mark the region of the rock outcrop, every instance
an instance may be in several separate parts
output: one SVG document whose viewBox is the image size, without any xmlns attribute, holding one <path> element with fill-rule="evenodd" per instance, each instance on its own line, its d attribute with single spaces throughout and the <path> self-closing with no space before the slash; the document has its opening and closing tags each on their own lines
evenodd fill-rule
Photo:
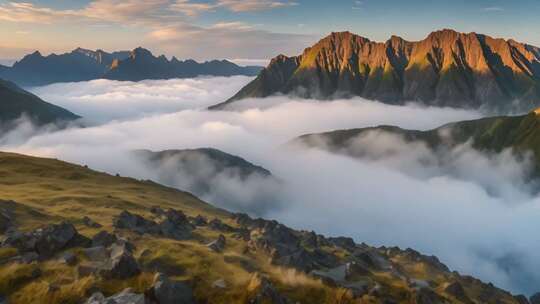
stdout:
<svg viewBox="0 0 540 304">
<path fill-rule="evenodd" d="M 13 247 L 18 249 L 21 254 L 36 253 L 41 258 L 49 258 L 61 251 L 71 246 L 89 246 L 90 240 L 80 235 L 72 224 L 65 222 L 64 223 L 51 225 L 33 231 L 28 233 L 15 232 L 9 235 L 2 244 L 3 247 Z"/>
<path fill-rule="evenodd" d="M 127 211 L 121 212 L 113 221 L 113 226 L 118 229 L 125 229 L 140 234 L 152 234 L 174 239 L 181 240 L 189 238 L 194 228 L 185 215 L 181 212 L 173 209 L 165 210 L 159 209 L 159 212 L 155 210 L 161 219 L 159 223 L 145 218 L 139 215 L 133 214 Z"/>
</svg>

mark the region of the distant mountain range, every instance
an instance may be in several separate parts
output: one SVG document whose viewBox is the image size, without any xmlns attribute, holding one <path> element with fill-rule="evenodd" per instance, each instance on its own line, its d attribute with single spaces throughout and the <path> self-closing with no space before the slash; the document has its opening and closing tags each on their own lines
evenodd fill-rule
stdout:
<svg viewBox="0 0 540 304">
<path fill-rule="evenodd" d="M 258 74 L 262 68 L 253 66 L 249 67 L 241 67 L 233 63 L 226 60 L 216 60 L 199 63 L 193 60 L 179 61 L 175 56 L 170 61 L 164 56 L 157 57 L 153 56 L 151 52 L 142 48 L 137 48 L 131 52 L 129 57 L 123 60 L 115 60 L 110 68 L 105 74 L 103 78 L 114 80 L 118 80 L 139 81 L 147 79 L 191 78 L 202 75 L 223 76 L 245 75 L 250 76 L 254 76 Z"/>
<path fill-rule="evenodd" d="M 434 151 L 439 150 L 446 151 L 470 141 L 474 149 L 486 152 L 499 153 L 506 149 L 512 149 L 516 156 L 523 156 L 529 152 L 533 153 L 533 168 L 532 172 L 533 177 L 540 177 L 540 108 L 525 115 L 517 116 L 503 116 L 484 118 L 474 120 L 451 123 L 429 131 L 408 130 L 393 126 L 384 126 L 334 131 L 325 133 L 304 135 L 295 139 L 293 143 L 324 149 L 333 152 L 347 154 L 357 157 L 361 157 L 361 152 L 355 151 L 355 155 L 350 154 L 351 150 L 347 148 L 353 140 L 371 132 L 381 132 L 400 136 L 407 142 L 421 142 Z"/>
<path fill-rule="evenodd" d="M 540 48 L 510 40 L 498 39 L 475 33 L 460 33 L 450 30 L 432 32 L 426 39 L 412 43 L 394 35 L 384 43 L 371 41 L 366 38 L 347 32 L 333 33 L 304 51 L 302 55 L 291 57 L 281 55 L 273 59 L 258 77 L 227 101 L 210 108 L 221 109 L 236 101 L 247 98 L 260 98 L 278 94 L 290 94 L 305 98 L 327 99 L 359 96 L 391 104 L 402 104 L 409 101 L 416 101 L 429 105 L 507 111 L 511 110 L 528 111 L 540 105 Z"/>
<path fill-rule="evenodd" d="M 216 60 L 202 63 L 198 63 L 192 60 L 180 61 L 175 58 L 169 61 L 165 56 L 155 57 L 149 50 L 138 48 L 132 51 L 123 51 L 110 53 L 100 50 L 94 51 L 78 48 L 71 52 L 59 55 L 53 54 L 44 56 L 37 51 L 26 56 L 11 67 L 0 66 L 0 78 L 12 81 L 23 87 L 40 86 L 60 82 L 72 82 L 85 81 L 102 78 L 126 81 L 138 81 L 148 79 L 162 79 L 194 77 L 203 75 L 216 76 L 228 76 L 239 75 L 256 76 L 262 67 L 241 67 L 226 60 L 220 61 Z"/>
<path fill-rule="evenodd" d="M 34 122 L 39 125 L 54 123 L 60 123 L 74 120 L 80 117 L 60 107 L 53 105 L 42 100 L 38 97 L 22 89 L 11 82 L 0 80 L 0 127 L 5 127 L 22 116 L 24 114 Z M 0 128 L 0 133 L 3 128 Z"/>
</svg>

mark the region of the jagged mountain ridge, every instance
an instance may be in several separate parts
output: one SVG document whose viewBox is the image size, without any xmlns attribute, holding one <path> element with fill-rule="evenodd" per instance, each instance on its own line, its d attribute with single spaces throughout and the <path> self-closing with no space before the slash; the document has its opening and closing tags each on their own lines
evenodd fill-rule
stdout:
<svg viewBox="0 0 540 304">
<path fill-rule="evenodd" d="M 41 125 L 51 123 L 57 123 L 61 124 L 64 122 L 71 121 L 80 118 L 80 117 L 62 108 L 44 101 L 38 97 L 20 88 L 12 82 L 6 81 L 0 79 L 0 124 L 9 129 L 9 124 L 19 118 L 24 114 L 36 124 Z"/>
<path fill-rule="evenodd" d="M 201 63 L 192 60 L 180 61 L 175 58 L 169 61 L 164 55 L 156 57 L 149 51 L 140 47 L 132 51 L 122 51 L 110 53 L 100 50 L 94 51 L 82 48 L 78 48 L 69 53 L 57 55 L 53 54 L 44 56 L 38 51 L 28 55 L 18 61 L 11 67 L 0 67 L 0 78 L 12 81 L 24 87 L 40 86 L 60 82 L 72 82 L 85 81 L 104 78 L 108 79 L 126 81 L 138 81 L 148 79 L 162 79 L 195 77 L 204 75 L 213 76 L 227 76 L 240 75 L 255 76 L 262 69 L 258 67 L 242 67 L 226 60 L 218 61 L 217 60 Z"/>
<path fill-rule="evenodd" d="M 347 32 L 333 33 L 295 57 L 277 56 L 255 79 L 229 100 L 211 108 L 218 109 L 240 99 L 265 97 L 275 94 L 293 94 L 301 97 L 326 99 L 357 96 L 393 104 L 401 104 L 408 101 L 418 101 L 429 105 L 468 108 L 486 108 L 492 110 L 524 109 L 528 111 L 540 105 L 540 48 L 510 40 L 498 39 L 475 33 L 460 33 L 447 29 L 431 33 L 425 40 L 412 42 L 393 35 L 387 42 L 374 42 L 366 38 Z"/>
<path fill-rule="evenodd" d="M 114 59 L 124 59 L 129 56 L 129 52 L 120 52 L 108 53 L 100 50 L 92 51 L 80 48 L 78 48 L 72 52 L 58 55 L 54 54 L 44 56 L 38 51 L 25 56 L 11 67 L 0 72 L 0 78 L 6 79 L 16 83 L 20 86 L 24 86 L 28 87 L 33 86 L 45 85 L 58 82 L 70 82 L 85 81 L 99 78 L 108 70 L 110 65 Z"/>
<path fill-rule="evenodd" d="M 199 63 L 193 60 L 180 61 L 174 56 L 170 61 L 163 55 L 156 57 L 148 50 L 141 48 L 137 48 L 131 52 L 129 57 L 124 60 L 115 60 L 103 78 L 114 80 L 121 80 L 138 81 L 148 79 L 156 79 L 189 78 L 203 75 L 220 76 L 227 76 L 240 75 L 255 76 L 262 69 L 258 67 L 241 67 L 233 63 L 226 60 L 215 60 Z"/>
</svg>

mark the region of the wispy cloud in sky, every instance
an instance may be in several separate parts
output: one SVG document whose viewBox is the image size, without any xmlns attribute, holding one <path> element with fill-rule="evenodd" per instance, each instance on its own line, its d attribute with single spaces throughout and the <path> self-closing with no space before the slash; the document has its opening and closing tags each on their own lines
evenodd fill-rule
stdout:
<svg viewBox="0 0 540 304">
<path fill-rule="evenodd" d="M 286 0 L 215 0 L 203 2 L 195 2 L 190 0 L 94 0 L 84 6 L 76 9 L 55 9 L 34 3 L 0 2 L 0 21 L 30 25 L 41 24 L 45 25 L 60 24 L 68 28 L 76 24 L 84 26 L 100 25 L 102 27 L 108 25 L 140 31 L 138 44 L 152 45 L 171 55 L 199 59 L 220 58 L 272 58 L 276 54 L 289 51 L 295 53 L 314 41 L 314 37 L 303 35 L 275 33 L 261 28 L 247 21 L 229 20 L 223 21 L 218 19 L 209 24 L 199 25 L 196 18 L 201 14 L 223 10 L 237 14 L 284 8 L 298 5 L 297 2 Z M 200 56 L 204 52 L 204 58 Z"/>
<path fill-rule="evenodd" d="M 500 12 L 505 11 L 505 9 L 501 7 L 497 6 L 490 6 L 492 7 L 487 7 L 483 8 L 484 11 L 489 12 Z"/>
</svg>

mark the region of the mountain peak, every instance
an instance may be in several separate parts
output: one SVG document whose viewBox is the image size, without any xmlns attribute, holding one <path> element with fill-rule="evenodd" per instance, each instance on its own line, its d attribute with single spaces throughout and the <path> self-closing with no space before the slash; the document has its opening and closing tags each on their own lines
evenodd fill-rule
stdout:
<svg viewBox="0 0 540 304">
<path fill-rule="evenodd" d="M 147 49 L 141 47 L 137 47 L 132 51 L 130 56 L 132 59 L 136 59 L 138 57 L 144 58 L 153 57 L 153 54 Z"/>
<path fill-rule="evenodd" d="M 509 40 L 497 39 L 475 33 L 461 33 L 451 29 L 443 29 L 431 33 L 421 41 L 408 41 L 394 35 L 385 43 L 373 41 L 347 31 L 331 33 L 296 57 L 279 56 L 273 59 L 268 67 L 250 84 L 220 106 L 244 98 L 269 96 L 275 94 L 295 94 L 299 97 L 329 99 L 339 96 L 344 97 L 358 96 L 394 104 L 412 100 L 430 105 L 472 108 L 484 107 L 498 111 L 514 110 L 518 111 L 531 110 L 531 105 L 540 107 L 540 92 L 535 88 L 540 87 L 540 49 Z M 510 101 L 514 100 L 523 101 L 518 105 Z"/>
</svg>

